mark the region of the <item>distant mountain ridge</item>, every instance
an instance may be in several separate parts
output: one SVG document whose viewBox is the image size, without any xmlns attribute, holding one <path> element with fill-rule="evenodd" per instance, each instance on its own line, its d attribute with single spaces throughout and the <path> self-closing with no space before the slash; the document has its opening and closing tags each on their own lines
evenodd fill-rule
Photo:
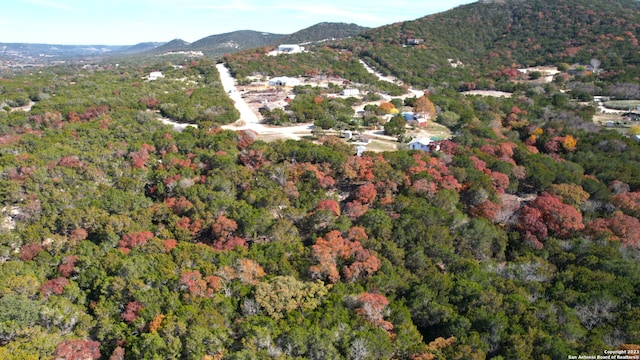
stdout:
<svg viewBox="0 0 640 360">
<path fill-rule="evenodd" d="M 351 37 L 361 33 L 370 28 L 362 27 L 356 24 L 338 23 L 323 22 L 301 30 L 289 35 L 269 33 L 250 30 L 243 30 L 209 36 L 191 43 L 188 43 L 178 39 L 170 42 L 162 46 L 147 51 L 152 54 L 161 54 L 173 51 L 198 51 L 210 56 L 219 56 L 244 50 L 266 46 L 273 46 L 281 44 L 292 44 L 313 43 L 326 40 L 333 40 Z"/>
<path fill-rule="evenodd" d="M 198 51 L 210 56 L 220 56 L 226 53 L 264 46 L 272 43 L 285 36 L 281 34 L 275 34 L 250 30 L 242 30 L 227 33 L 212 35 L 190 43 L 177 39 L 161 46 L 148 51 L 149 54 L 162 54 L 167 52 L 184 51 Z"/>
<path fill-rule="evenodd" d="M 269 46 L 273 46 L 284 43 L 310 43 L 330 39 L 339 39 L 356 35 L 369 28 L 352 24 L 323 22 L 301 30 L 292 34 L 278 34 L 249 30 L 242 30 L 208 36 L 191 43 L 185 41 L 181 39 L 175 39 L 168 42 L 146 42 L 133 45 L 64 45 L 13 43 L 0 43 L 0 59 L 6 59 L 18 62 L 42 62 L 46 60 L 88 56 L 127 55 L 159 55 L 171 52 L 190 51 L 196 51 L 214 57 L 247 49 Z"/>
</svg>

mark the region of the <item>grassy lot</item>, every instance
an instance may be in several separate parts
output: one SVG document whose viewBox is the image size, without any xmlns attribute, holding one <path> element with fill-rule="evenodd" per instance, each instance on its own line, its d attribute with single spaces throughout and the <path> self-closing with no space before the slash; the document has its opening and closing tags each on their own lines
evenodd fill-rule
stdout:
<svg viewBox="0 0 640 360">
<path fill-rule="evenodd" d="M 604 102 L 604 106 L 611 109 L 620 110 L 634 110 L 638 107 L 640 106 L 640 100 L 613 100 L 615 101 L 610 101 Z"/>
</svg>

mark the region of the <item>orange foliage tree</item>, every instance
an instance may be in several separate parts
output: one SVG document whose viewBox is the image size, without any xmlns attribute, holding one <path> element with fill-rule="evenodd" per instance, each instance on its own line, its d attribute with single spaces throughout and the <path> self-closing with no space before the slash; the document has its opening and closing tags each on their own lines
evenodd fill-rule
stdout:
<svg viewBox="0 0 640 360">
<path fill-rule="evenodd" d="M 427 118 L 431 119 L 435 119 L 436 115 L 436 110 L 434 104 L 429 99 L 426 95 L 417 99 L 415 103 L 415 112 L 418 113 L 424 113 Z"/>
<path fill-rule="evenodd" d="M 351 229 L 345 239 L 339 231 L 335 230 L 330 232 L 323 237 L 318 238 L 315 245 L 312 248 L 312 256 L 317 263 L 313 265 L 309 269 L 313 278 L 319 279 L 326 277 L 329 282 L 336 283 L 341 277 L 339 266 L 342 266 L 342 277 L 347 281 L 352 282 L 363 276 L 368 276 L 376 272 L 380 266 L 380 262 L 376 256 L 370 251 L 363 248 L 359 240 L 367 238 L 366 234 L 363 229 L 355 227 Z"/>
</svg>

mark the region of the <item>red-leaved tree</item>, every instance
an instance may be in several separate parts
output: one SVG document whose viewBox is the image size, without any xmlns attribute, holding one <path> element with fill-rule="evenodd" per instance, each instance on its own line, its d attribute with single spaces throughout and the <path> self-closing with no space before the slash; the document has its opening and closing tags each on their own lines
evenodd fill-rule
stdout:
<svg viewBox="0 0 640 360">
<path fill-rule="evenodd" d="M 332 199 L 323 199 L 325 200 L 320 200 L 317 206 L 317 210 L 326 210 L 330 211 L 336 216 L 340 216 L 340 207 L 337 201 L 336 201 Z"/>
<path fill-rule="evenodd" d="M 372 252 L 364 248 L 359 241 L 367 238 L 363 228 L 355 227 L 348 232 L 348 237 L 345 239 L 339 231 L 335 230 L 328 233 L 323 237 L 318 238 L 315 245 L 312 246 L 312 255 L 317 264 L 310 266 L 310 273 L 314 279 L 326 278 L 329 282 L 334 283 L 338 281 L 341 276 L 339 268 L 342 268 L 342 276 L 346 281 L 353 282 L 360 278 L 369 276 L 377 271 L 380 266 L 380 261 Z"/>
<path fill-rule="evenodd" d="M 121 314 L 121 318 L 126 322 L 131 325 L 139 316 L 143 308 L 142 304 L 136 301 L 132 301 L 127 304 L 125 311 Z"/>
<path fill-rule="evenodd" d="M 568 237 L 584 229 L 582 215 L 579 210 L 570 205 L 564 204 L 557 197 L 544 192 L 532 202 L 531 206 L 537 209 L 541 214 L 544 222 L 551 233 L 559 237 Z"/>
<path fill-rule="evenodd" d="M 44 283 L 40 287 L 40 292 L 46 300 L 50 295 L 56 294 L 57 295 L 62 295 L 64 288 L 70 283 L 67 279 L 63 277 L 57 277 L 59 278 L 52 279 Z"/>
<path fill-rule="evenodd" d="M 377 191 L 375 187 L 372 183 L 367 183 L 358 187 L 356 191 L 355 198 L 363 204 L 372 204 L 377 196 Z"/>
<path fill-rule="evenodd" d="M 154 236 L 152 232 L 148 231 L 142 231 L 136 233 L 123 235 L 119 243 L 119 249 L 124 252 L 127 253 L 132 249 L 136 247 L 140 247 L 144 245 Z"/>
<path fill-rule="evenodd" d="M 615 241 L 619 241 L 626 246 L 636 248 L 640 247 L 640 221 L 638 218 L 627 215 L 620 211 L 615 211 L 609 219 L 600 218 L 593 221 L 588 224 L 589 233 L 597 235 L 602 234 L 608 235 L 610 240 Z"/>
<path fill-rule="evenodd" d="M 75 264 L 78 258 L 76 255 L 70 255 L 63 258 L 62 262 L 58 267 L 58 271 L 62 276 L 66 278 L 70 276 L 73 272 L 74 270 Z"/>
<path fill-rule="evenodd" d="M 210 276 L 203 278 L 201 274 L 197 269 L 192 271 L 187 271 L 182 273 L 180 277 L 179 283 L 181 287 L 181 290 L 188 290 L 189 294 L 195 297 L 211 297 L 214 293 L 220 289 L 222 280 L 216 276 Z"/>
<path fill-rule="evenodd" d="M 391 331 L 393 329 L 393 325 L 391 322 L 384 320 L 384 311 L 389 304 L 387 299 L 384 295 L 364 292 L 357 297 L 356 313 L 364 317 L 364 319 L 372 324 L 381 328 L 387 331 Z"/>
<path fill-rule="evenodd" d="M 99 359 L 101 355 L 100 350 L 100 342 L 91 340 L 74 339 L 72 340 L 65 340 L 57 345 L 53 355 L 53 360 L 94 360 Z"/>
<path fill-rule="evenodd" d="M 525 206 L 520 210 L 518 226 L 525 240 L 529 242 L 534 248 L 539 249 L 543 248 L 542 240 L 546 239 L 548 235 L 548 230 L 545 224 L 541 212 L 537 209 L 529 206 Z"/>
<path fill-rule="evenodd" d="M 20 254 L 19 256 L 21 260 L 25 261 L 29 261 L 36 257 L 38 253 L 42 250 L 43 250 L 43 246 L 41 244 L 37 243 L 32 243 L 24 245 L 21 249 Z"/>
</svg>

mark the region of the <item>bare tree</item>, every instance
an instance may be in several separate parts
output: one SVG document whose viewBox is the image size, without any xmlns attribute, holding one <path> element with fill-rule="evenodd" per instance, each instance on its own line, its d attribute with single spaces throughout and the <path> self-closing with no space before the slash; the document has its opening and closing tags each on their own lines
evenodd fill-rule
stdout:
<svg viewBox="0 0 640 360">
<path fill-rule="evenodd" d="M 354 340 L 351 344 L 349 348 L 349 359 L 356 360 L 362 360 L 366 359 L 369 354 L 369 351 L 367 345 L 366 340 L 362 339 L 363 338 L 359 338 Z"/>
<path fill-rule="evenodd" d="M 576 307 L 577 315 L 583 325 L 587 330 L 591 330 L 600 324 L 611 319 L 613 316 L 612 310 L 617 306 L 611 299 L 599 298 L 586 305 L 580 305 Z"/>
</svg>

